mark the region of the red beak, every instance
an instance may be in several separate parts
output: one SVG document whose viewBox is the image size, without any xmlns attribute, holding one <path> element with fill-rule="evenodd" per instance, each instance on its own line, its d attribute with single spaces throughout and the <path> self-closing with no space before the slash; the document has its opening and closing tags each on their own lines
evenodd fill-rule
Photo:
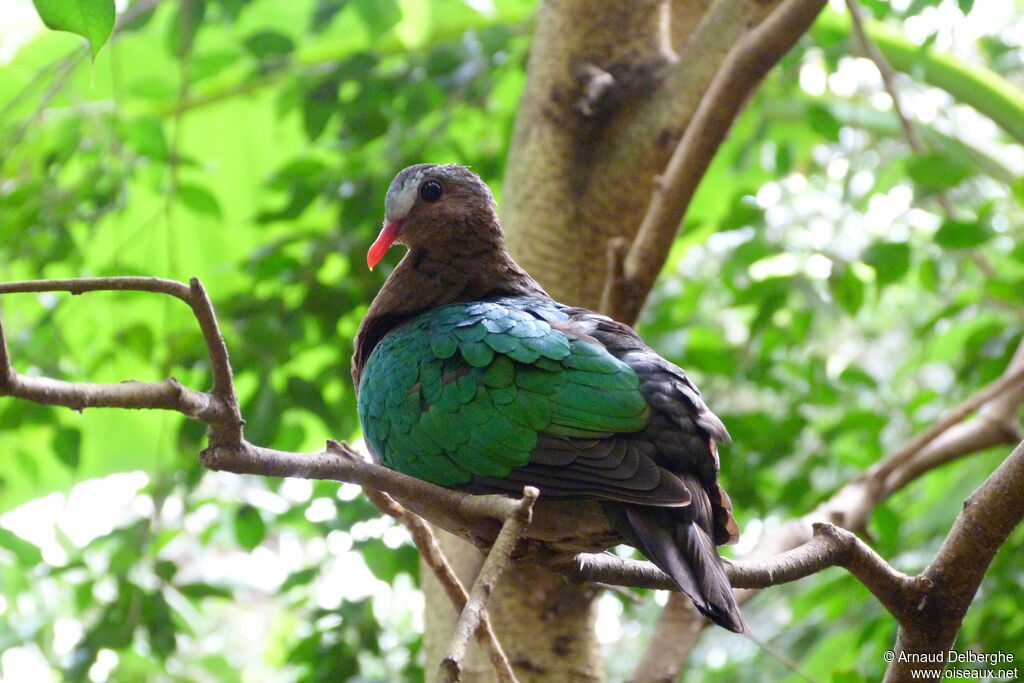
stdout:
<svg viewBox="0 0 1024 683">
<path fill-rule="evenodd" d="M 386 223 L 376 240 L 371 246 L 367 254 L 367 262 L 369 269 L 373 269 L 380 261 L 388 249 L 401 234 L 402 220 L 396 220 L 389 223 Z"/>
</svg>

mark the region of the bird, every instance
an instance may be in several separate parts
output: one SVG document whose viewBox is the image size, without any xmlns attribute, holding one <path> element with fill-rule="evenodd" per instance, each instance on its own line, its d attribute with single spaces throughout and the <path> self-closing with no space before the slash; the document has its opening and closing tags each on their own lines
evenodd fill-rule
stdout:
<svg viewBox="0 0 1024 683">
<path fill-rule="evenodd" d="M 385 193 L 383 228 L 366 254 L 371 270 L 395 243 L 408 248 L 373 300 L 355 337 L 352 372 L 363 435 L 377 463 L 440 486 L 476 493 L 521 493 L 525 485 L 538 488 L 541 502 L 591 501 L 623 540 L 660 567 L 710 620 L 737 633 L 747 630 L 716 546 L 737 541 L 738 531 L 729 498 L 718 482 L 718 444 L 731 441 L 728 432 L 684 371 L 650 349 L 630 326 L 588 309 L 556 302 L 509 254 L 491 191 L 478 175 L 460 164 L 416 164 L 399 171 Z"/>
</svg>

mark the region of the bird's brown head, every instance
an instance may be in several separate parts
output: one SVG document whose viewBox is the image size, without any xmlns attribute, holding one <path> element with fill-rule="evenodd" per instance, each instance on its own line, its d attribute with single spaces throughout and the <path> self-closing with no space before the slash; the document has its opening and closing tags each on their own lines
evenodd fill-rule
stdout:
<svg viewBox="0 0 1024 683">
<path fill-rule="evenodd" d="M 392 244 L 404 244 L 411 249 L 444 249 L 448 246 L 479 242 L 503 244 L 493 196 L 484 182 L 468 168 L 454 164 L 445 165 L 419 164 L 404 169 L 395 177 L 388 189 L 385 200 L 385 217 L 383 229 L 367 253 L 367 263 L 371 269 L 378 263 Z"/>
</svg>

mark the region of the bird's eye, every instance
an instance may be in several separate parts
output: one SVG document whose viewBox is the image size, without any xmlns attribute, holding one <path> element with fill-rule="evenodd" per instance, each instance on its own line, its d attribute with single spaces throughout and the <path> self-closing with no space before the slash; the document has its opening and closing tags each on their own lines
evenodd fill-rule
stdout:
<svg viewBox="0 0 1024 683">
<path fill-rule="evenodd" d="M 442 197 L 442 187 L 439 182 L 431 180 L 424 183 L 420 186 L 419 194 L 424 201 L 431 202 L 436 202 Z"/>
</svg>

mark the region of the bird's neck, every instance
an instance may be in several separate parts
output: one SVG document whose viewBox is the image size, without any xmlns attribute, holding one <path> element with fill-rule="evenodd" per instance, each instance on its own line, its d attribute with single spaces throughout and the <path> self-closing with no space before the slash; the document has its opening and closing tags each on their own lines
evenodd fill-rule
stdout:
<svg viewBox="0 0 1024 683">
<path fill-rule="evenodd" d="M 357 387 L 365 363 L 373 349 L 386 334 L 418 314 L 445 304 L 471 301 L 500 296 L 517 295 L 550 298 L 541 286 L 512 259 L 500 242 L 496 244 L 469 245 L 461 244 L 457 249 L 411 249 L 391 274 L 371 304 L 358 332 L 352 370 Z"/>
</svg>

